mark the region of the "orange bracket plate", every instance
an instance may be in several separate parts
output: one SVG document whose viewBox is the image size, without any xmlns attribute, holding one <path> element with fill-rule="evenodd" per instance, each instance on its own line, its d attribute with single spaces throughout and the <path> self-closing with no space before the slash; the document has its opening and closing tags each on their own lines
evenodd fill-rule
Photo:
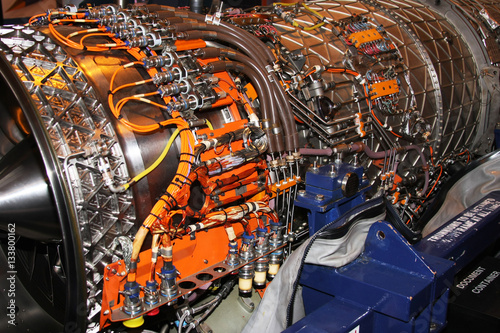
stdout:
<svg viewBox="0 0 500 333">
<path fill-rule="evenodd" d="M 240 261 L 240 264 L 235 266 L 229 266 L 223 261 L 213 265 L 194 274 L 178 281 L 178 293 L 176 296 L 170 297 L 159 296 L 159 302 L 153 305 L 142 304 L 142 311 L 133 315 L 129 315 L 122 310 L 122 303 L 112 306 L 111 307 L 111 315 L 109 316 L 109 320 L 114 322 L 123 321 L 135 318 L 145 314 L 161 306 L 170 304 L 177 299 L 187 294 L 192 291 L 205 285 L 210 282 L 227 275 L 235 271 L 251 262 L 258 260 L 258 259 L 286 246 L 287 244 L 285 243 L 249 261 Z M 120 274 L 115 274 L 111 276 L 108 273 L 113 270 L 106 268 L 105 283 L 116 285 L 120 285 L 125 276 Z M 141 291 L 141 298 L 143 297 L 143 293 Z M 118 263 L 114 263 L 110 265 L 115 265 Z M 124 266 L 123 262 L 120 266 Z"/>
</svg>

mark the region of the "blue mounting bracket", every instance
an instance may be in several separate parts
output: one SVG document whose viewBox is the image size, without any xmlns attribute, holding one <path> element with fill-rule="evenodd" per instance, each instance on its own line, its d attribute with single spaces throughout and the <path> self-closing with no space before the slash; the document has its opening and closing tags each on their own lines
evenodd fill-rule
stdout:
<svg viewBox="0 0 500 333">
<path fill-rule="evenodd" d="M 306 175 L 306 186 L 305 191 L 299 193 L 295 201 L 295 206 L 306 208 L 308 211 L 309 234 L 312 235 L 322 227 L 330 222 L 334 221 L 347 211 L 365 202 L 365 193 L 371 188 L 367 179 L 363 179 L 363 168 L 341 163 L 342 164 L 331 164 L 315 168 L 311 168 Z"/>
<path fill-rule="evenodd" d="M 474 259 L 489 245 L 496 241 L 500 235 L 500 192 L 493 192 L 451 220 L 415 245 L 410 245 L 393 226 L 384 221 L 374 223 L 369 230 L 365 243 L 365 250 L 357 259 L 345 266 L 338 268 L 305 264 L 300 280 L 306 313 L 305 317 L 287 329 L 286 332 L 440 332 L 446 325 L 446 319 L 449 290 L 456 272 Z"/>
</svg>

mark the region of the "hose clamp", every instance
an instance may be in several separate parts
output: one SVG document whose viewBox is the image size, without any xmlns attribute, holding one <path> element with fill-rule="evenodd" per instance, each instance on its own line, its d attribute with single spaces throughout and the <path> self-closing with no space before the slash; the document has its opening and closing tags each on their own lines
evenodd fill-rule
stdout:
<svg viewBox="0 0 500 333">
<path fill-rule="evenodd" d="M 220 16 L 221 15 L 209 15 L 207 14 L 205 18 L 205 22 L 208 24 L 210 24 L 214 25 L 219 26 L 221 21 Z"/>
</svg>

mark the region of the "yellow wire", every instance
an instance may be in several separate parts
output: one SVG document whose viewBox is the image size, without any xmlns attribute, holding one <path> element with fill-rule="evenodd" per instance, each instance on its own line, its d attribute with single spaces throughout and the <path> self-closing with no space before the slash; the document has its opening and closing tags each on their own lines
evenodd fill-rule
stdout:
<svg viewBox="0 0 500 333">
<path fill-rule="evenodd" d="M 300 4 L 308 11 L 312 13 L 318 17 L 322 20 L 324 20 L 324 17 L 315 10 L 311 8 L 304 3 Z M 326 23 L 323 21 L 311 26 L 302 28 L 303 30 L 308 31 L 316 29 L 324 25 Z M 294 6 L 297 4 L 293 3 L 274 3 L 274 5 L 289 6 Z M 294 19 L 291 23 L 293 27 L 300 27 L 300 26 Z"/>
<path fill-rule="evenodd" d="M 157 167 L 165 158 L 179 132 L 180 132 L 179 129 L 176 129 L 171 136 L 168 141 L 167 144 L 164 149 L 160 155 L 153 164 L 136 176 L 130 181 L 128 183 L 124 184 L 125 189 L 128 189 L 131 185 L 132 184 L 137 182 L 141 179 L 147 175 Z"/>
<path fill-rule="evenodd" d="M 325 23 L 326 22 L 321 22 L 313 26 L 308 27 L 304 27 L 304 30 L 308 31 L 316 29 L 324 25 Z"/>
<path fill-rule="evenodd" d="M 210 130 L 214 130 L 214 129 L 211 123 L 207 118 L 205 121 L 207 126 Z"/>
<path fill-rule="evenodd" d="M 289 6 L 294 6 L 297 4 L 295 3 L 273 3 L 274 5 Z"/>
<path fill-rule="evenodd" d="M 324 17 L 315 10 L 309 7 L 304 3 L 302 3 L 302 6 L 309 11 L 320 17 L 322 19 L 324 19 Z"/>
</svg>

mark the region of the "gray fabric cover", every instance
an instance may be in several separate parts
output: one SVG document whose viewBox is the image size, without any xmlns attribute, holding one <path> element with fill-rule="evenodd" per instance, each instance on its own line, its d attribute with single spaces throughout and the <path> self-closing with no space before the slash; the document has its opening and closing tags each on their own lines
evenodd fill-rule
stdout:
<svg viewBox="0 0 500 333">
<path fill-rule="evenodd" d="M 475 168 L 459 180 L 449 191 L 443 204 L 437 213 L 431 219 L 424 228 L 422 235 L 425 237 L 473 204 L 475 203 L 491 192 L 500 190 L 500 153 L 496 157 Z"/>
<path fill-rule="evenodd" d="M 291 297 L 293 289 L 293 284 L 296 279 L 305 250 L 311 239 L 308 239 L 288 257 L 273 281 L 268 287 L 262 300 L 242 332 L 246 333 L 263 332 L 267 332 L 271 333 L 280 332 L 286 329 L 286 318 L 287 306 Z M 322 265 L 334 267 L 340 267 L 349 263 L 355 259 L 362 253 L 369 228 L 374 222 L 385 219 L 385 213 L 375 217 L 358 221 L 354 223 L 348 231 L 345 236 L 337 239 L 316 239 L 309 252 L 306 258 L 306 263 Z M 302 298 L 302 293 L 298 290 L 295 301 L 293 319 L 294 323 L 305 316 Z"/>
</svg>

